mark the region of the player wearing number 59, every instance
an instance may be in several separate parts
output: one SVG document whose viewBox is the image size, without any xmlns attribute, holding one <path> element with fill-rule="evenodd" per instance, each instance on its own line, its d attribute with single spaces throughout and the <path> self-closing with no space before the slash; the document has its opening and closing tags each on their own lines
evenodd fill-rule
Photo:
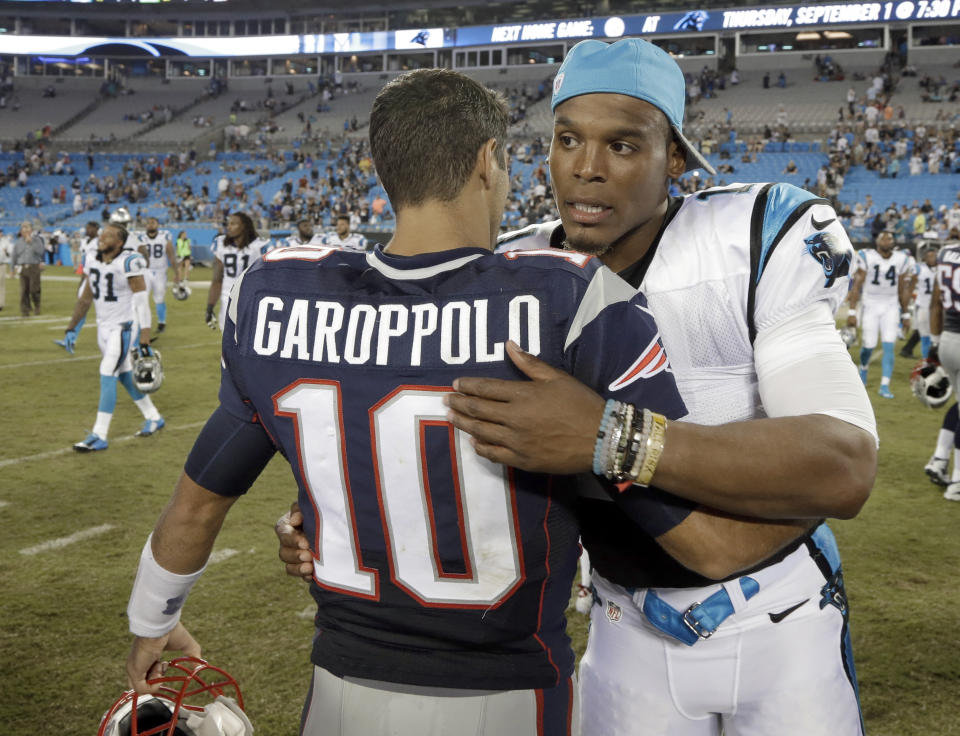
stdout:
<svg viewBox="0 0 960 736">
<path fill-rule="evenodd" d="M 849 298 L 850 314 L 848 318 L 848 326 L 856 326 L 855 310 L 861 298 L 863 307 L 861 334 L 860 376 L 865 384 L 871 355 L 878 342 L 878 334 L 883 347 L 882 374 L 879 395 L 884 398 L 894 398 L 890 386 L 894 365 L 894 348 L 899 326 L 902 321 L 906 334 L 910 329 L 910 316 L 909 307 L 912 296 L 912 275 L 908 254 L 904 251 L 895 251 L 893 234 L 887 230 L 878 234 L 876 241 L 876 250 L 865 249 L 858 251 L 856 270 Z"/>
<path fill-rule="evenodd" d="M 244 212 L 234 212 L 227 217 L 226 234 L 217 236 L 213 244 L 214 266 L 208 298 L 205 319 L 207 325 L 213 329 L 219 328 L 223 331 L 228 300 L 220 298 L 222 294 L 229 294 L 234 284 L 242 273 L 253 263 L 261 258 L 271 247 L 270 239 L 259 238 L 251 217 Z M 213 311 L 219 299 L 220 305 L 218 318 L 214 320 Z"/>
<path fill-rule="evenodd" d="M 154 355 L 149 345 L 151 321 L 145 278 L 146 260 L 137 251 L 125 247 L 129 235 L 122 225 L 110 223 L 101 230 L 97 250 L 86 254 L 83 268 L 86 278 L 64 338 L 64 344 L 71 353 L 76 340 L 77 328 L 92 303 L 96 304 L 98 344 L 103 356 L 100 365 L 100 396 L 96 421 L 92 430 L 84 440 L 75 444 L 73 448 L 81 453 L 108 449 L 108 432 L 116 402 L 118 380 L 123 385 L 144 417 L 144 423 L 137 436 L 149 436 L 164 426 L 164 422 L 149 396 L 139 390 L 134 379 L 131 352 L 144 357 Z M 137 337 L 139 327 L 139 347 L 131 345 L 131 340 Z"/>
<path fill-rule="evenodd" d="M 164 648 L 197 648 L 179 620 L 181 604 L 201 571 L 228 510 L 279 448 L 297 478 L 305 533 L 315 551 L 311 591 L 318 607 L 312 656 L 314 675 L 303 716 L 303 734 L 333 736 L 348 733 L 401 736 L 568 736 L 579 732 L 573 655 L 563 617 L 576 567 L 578 527 L 570 478 L 515 471 L 477 456 L 465 435 L 448 423 L 443 400 L 458 374 L 518 379 L 514 344 L 575 376 L 605 396 L 649 408 L 651 447 L 666 421 L 686 413 L 645 299 L 590 255 L 550 250 L 495 255 L 492 251 L 510 186 L 505 148 L 508 114 L 502 99 L 467 77 L 445 70 L 419 70 L 391 81 L 377 96 L 370 119 L 371 147 L 377 170 L 398 215 L 395 235 L 385 248 L 366 253 L 305 245 L 273 250 L 239 276 L 231 294 L 223 337 L 220 403 L 196 441 L 177 487 L 146 546 L 128 610 L 135 641 L 127 664 L 130 681 L 143 693 Z M 651 458 L 626 441 L 606 447 L 625 468 Z M 671 512 L 668 499 L 644 506 L 645 516 Z M 633 425 L 645 426 L 646 413 L 637 412 Z"/>
</svg>

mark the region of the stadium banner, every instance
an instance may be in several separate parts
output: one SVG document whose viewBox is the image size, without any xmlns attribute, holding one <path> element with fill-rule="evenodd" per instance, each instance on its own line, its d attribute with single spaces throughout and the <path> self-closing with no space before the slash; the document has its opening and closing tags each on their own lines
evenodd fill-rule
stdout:
<svg viewBox="0 0 960 736">
<path fill-rule="evenodd" d="M 248 36 L 238 37 L 98 37 L 0 34 L 0 54 L 23 55 L 50 54 L 69 56 L 95 53 L 98 46 L 129 46 L 135 55 L 203 57 L 287 56 L 301 54 L 349 53 L 568 41 L 573 42 L 587 38 L 611 39 L 623 36 L 662 35 L 761 29 L 814 28 L 823 26 L 877 23 L 940 21 L 960 18 L 960 0 L 902 0 L 895 2 L 843 3 L 739 8 L 723 10 L 693 10 L 688 12 L 553 20 L 516 24 L 324 34 Z M 110 48 L 111 54 L 118 54 L 117 48 Z"/>
</svg>

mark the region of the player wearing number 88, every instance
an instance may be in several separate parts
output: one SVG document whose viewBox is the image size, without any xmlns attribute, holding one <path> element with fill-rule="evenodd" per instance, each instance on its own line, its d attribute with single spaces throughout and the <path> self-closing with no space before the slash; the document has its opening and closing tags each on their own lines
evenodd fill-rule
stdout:
<svg viewBox="0 0 960 736">
<path fill-rule="evenodd" d="M 289 461 L 297 479 L 305 533 L 315 551 L 311 591 L 318 605 L 313 651 L 314 677 L 303 718 L 303 734 L 337 734 L 567 736 L 578 733 L 574 658 L 563 619 L 576 567 L 578 528 L 570 479 L 512 470 L 477 456 L 465 435 L 447 422 L 444 397 L 459 374 L 516 379 L 508 341 L 571 373 L 600 393 L 676 418 L 685 412 L 645 299 L 591 256 L 557 251 L 492 254 L 510 183 L 504 149 L 508 113 L 500 97 L 454 71 L 423 70 L 396 79 L 379 93 L 370 119 L 375 165 L 398 215 L 396 233 L 386 248 L 361 254 L 325 247 L 298 246 L 271 251 L 236 280 L 227 309 L 219 406 L 197 440 L 171 502 L 147 543 L 128 610 L 135 639 L 127 674 L 139 691 L 163 649 L 196 647 L 179 620 L 180 606 L 203 566 L 223 518 L 236 498 L 245 492 L 278 448 Z"/>
<path fill-rule="evenodd" d="M 850 314 L 847 325 L 856 326 L 855 309 L 862 296 L 863 311 L 861 333 L 860 377 L 866 383 L 869 360 L 879 339 L 883 347 L 882 374 L 879 394 L 885 398 L 894 398 L 889 387 L 894 365 L 894 347 L 900 323 L 909 334 L 910 324 L 909 307 L 912 295 L 912 273 L 909 256 L 905 251 L 895 251 L 893 234 L 887 230 L 876 237 L 876 250 L 865 249 L 858 251 L 856 270 L 849 298 Z"/>
</svg>

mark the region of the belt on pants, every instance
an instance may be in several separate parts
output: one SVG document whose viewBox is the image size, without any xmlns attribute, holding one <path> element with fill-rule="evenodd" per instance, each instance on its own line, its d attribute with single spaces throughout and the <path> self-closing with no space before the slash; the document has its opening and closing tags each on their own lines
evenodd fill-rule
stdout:
<svg viewBox="0 0 960 736">
<path fill-rule="evenodd" d="M 700 640 L 709 638 L 717 630 L 721 623 L 734 613 L 735 609 L 729 593 L 722 587 L 702 602 L 696 602 L 683 611 L 679 611 L 658 596 L 654 590 L 648 589 L 644 597 L 642 611 L 649 623 L 662 632 L 689 646 L 693 646 Z M 743 576 L 738 581 L 745 599 L 750 599 L 760 591 L 760 584 L 751 576 Z M 633 594 L 634 590 L 628 589 L 629 593 Z"/>
</svg>

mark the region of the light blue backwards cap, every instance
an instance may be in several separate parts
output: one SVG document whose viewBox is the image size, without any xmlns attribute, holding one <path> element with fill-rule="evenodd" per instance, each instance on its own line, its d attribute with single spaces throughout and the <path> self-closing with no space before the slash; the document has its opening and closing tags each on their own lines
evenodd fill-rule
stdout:
<svg viewBox="0 0 960 736">
<path fill-rule="evenodd" d="M 581 41 L 569 51 L 555 78 L 552 101 L 552 110 L 567 99 L 584 94 L 611 93 L 635 97 L 649 102 L 665 114 L 677 138 L 686 151 L 686 170 L 705 168 L 711 175 L 716 173 L 714 169 L 691 143 L 682 134 L 686 84 L 683 73 L 669 54 L 653 44 L 638 38 L 628 38 L 609 44 L 595 40 Z"/>
</svg>

